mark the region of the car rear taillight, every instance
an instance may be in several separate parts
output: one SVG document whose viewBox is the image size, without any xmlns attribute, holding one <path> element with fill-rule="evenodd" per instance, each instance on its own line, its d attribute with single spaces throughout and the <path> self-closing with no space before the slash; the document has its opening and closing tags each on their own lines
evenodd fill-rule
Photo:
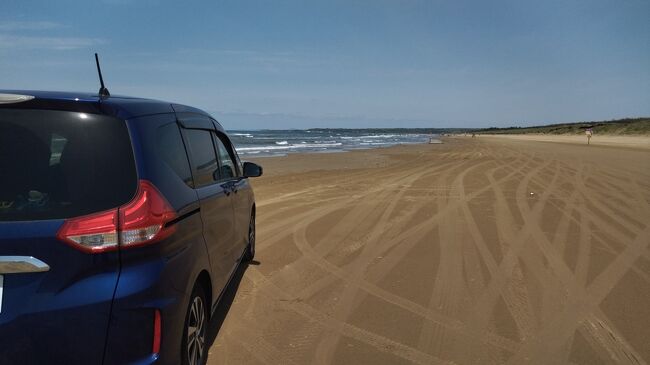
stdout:
<svg viewBox="0 0 650 365">
<path fill-rule="evenodd" d="M 95 252 L 102 252 L 116 249 L 118 245 L 118 234 L 117 230 L 118 222 L 118 209 L 115 209 L 66 220 L 57 233 L 57 238 L 65 242 L 70 244 L 74 247 L 90 253 Z"/>
<path fill-rule="evenodd" d="M 119 247 L 126 248 L 140 246 L 156 242 L 171 235 L 175 230 L 174 226 L 165 226 L 176 217 L 176 212 L 151 182 L 144 180 L 140 180 L 137 194 L 135 198 L 125 205 L 111 210 L 75 218 L 67 219 L 57 233 L 57 238 L 85 252 L 92 253 L 111 251 Z"/>
<path fill-rule="evenodd" d="M 120 246 L 129 247 L 152 243 L 167 237 L 175 231 L 175 226 L 164 227 L 165 225 L 176 218 L 176 213 L 166 200 L 153 184 L 145 180 L 140 180 L 138 194 L 131 202 L 124 206 L 119 208 L 120 216 Z"/>
</svg>

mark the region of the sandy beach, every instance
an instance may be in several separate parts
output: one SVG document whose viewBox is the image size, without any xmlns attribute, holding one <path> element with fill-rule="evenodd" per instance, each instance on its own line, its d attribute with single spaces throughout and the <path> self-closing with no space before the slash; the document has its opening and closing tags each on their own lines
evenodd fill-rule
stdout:
<svg viewBox="0 0 650 365">
<path fill-rule="evenodd" d="M 257 200 L 257 261 L 238 271 L 211 324 L 209 364 L 647 364 L 650 359 L 650 149 L 617 143 L 584 145 L 584 141 L 549 143 L 527 139 L 482 137 L 446 138 L 443 144 L 427 144 L 330 154 L 299 154 L 255 160 L 265 167 L 265 175 L 253 182 Z"/>
<path fill-rule="evenodd" d="M 604 135 L 594 135 L 589 145 L 598 146 L 606 146 L 618 148 L 631 148 L 650 149 L 650 137 L 646 136 Z M 479 138 L 494 138 L 524 141 L 551 142 L 552 143 L 567 143 L 577 145 L 588 143 L 585 135 L 562 135 L 540 134 L 512 135 L 504 134 L 499 135 L 480 135 Z"/>
</svg>

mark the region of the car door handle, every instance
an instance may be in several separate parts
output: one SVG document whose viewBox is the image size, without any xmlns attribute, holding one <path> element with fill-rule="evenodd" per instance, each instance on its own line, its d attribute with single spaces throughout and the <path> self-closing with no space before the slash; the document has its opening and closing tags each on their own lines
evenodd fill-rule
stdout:
<svg viewBox="0 0 650 365">
<path fill-rule="evenodd" d="M 236 194 L 240 189 L 241 184 L 242 185 L 243 178 L 240 178 L 235 181 L 233 181 L 233 190 Z"/>
<path fill-rule="evenodd" d="M 233 187 L 231 182 L 227 182 L 220 185 L 225 195 L 228 196 L 233 192 Z"/>
<path fill-rule="evenodd" d="M 232 181 L 230 181 L 221 185 L 221 186 L 224 190 L 225 195 L 228 196 L 232 193 L 237 193 L 238 190 L 237 187 L 236 183 Z"/>
<path fill-rule="evenodd" d="M 49 271 L 50 267 L 47 264 L 40 260 L 31 256 L 0 256 L 0 274 L 26 273 L 41 272 Z"/>
</svg>

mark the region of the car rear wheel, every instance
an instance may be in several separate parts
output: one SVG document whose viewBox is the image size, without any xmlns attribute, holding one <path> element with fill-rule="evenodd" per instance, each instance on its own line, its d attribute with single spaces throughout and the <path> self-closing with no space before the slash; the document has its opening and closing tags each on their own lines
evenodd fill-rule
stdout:
<svg viewBox="0 0 650 365">
<path fill-rule="evenodd" d="M 248 245 L 244 256 L 244 260 L 248 262 L 253 261 L 255 254 L 255 239 L 256 235 L 255 230 L 255 216 L 253 212 L 249 224 L 248 241 Z"/>
<path fill-rule="evenodd" d="M 206 363 L 207 357 L 207 352 L 206 335 L 208 323 L 206 296 L 204 290 L 200 285 L 196 285 L 192 293 L 188 307 L 185 322 L 182 346 L 182 365 L 202 365 Z"/>
</svg>

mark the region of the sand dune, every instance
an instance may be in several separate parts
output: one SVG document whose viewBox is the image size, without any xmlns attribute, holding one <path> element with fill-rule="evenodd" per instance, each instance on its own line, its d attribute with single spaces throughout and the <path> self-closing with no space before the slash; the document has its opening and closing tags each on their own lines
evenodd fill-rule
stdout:
<svg viewBox="0 0 650 365">
<path fill-rule="evenodd" d="M 419 145 L 336 154 L 295 155 L 257 160 L 265 166 L 265 176 L 254 182 L 258 204 L 257 265 L 250 265 L 236 278 L 223 324 L 212 324 L 216 337 L 210 351 L 209 364 L 545 364 L 649 363 L 650 355 L 650 150 L 546 143 L 480 137 L 448 139 L 441 145 Z"/>
</svg>

